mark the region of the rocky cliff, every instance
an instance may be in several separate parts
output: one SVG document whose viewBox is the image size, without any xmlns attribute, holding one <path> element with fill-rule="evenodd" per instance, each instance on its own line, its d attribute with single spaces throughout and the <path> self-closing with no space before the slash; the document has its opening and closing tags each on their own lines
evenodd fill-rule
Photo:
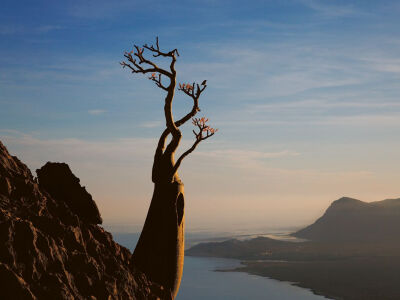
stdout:
<svg viewBox="0 0 400 300">
<path fill-rule="evenodd" d="M 99 211 L 90 194 L 80 184 L 78 178 L 73 175 L 67 164 L 49 163 L 37 171 L 38 178 L 34 178 L 28 168 L 18 158 L 11 156 L 0 141 L 0 299 L 162 299 L 170 299 L 163 288 L 151 282 L 132 264 L 130 251 L 113 241 L 112 235 L 99 226 L 102 221 Z"/>
</svg>

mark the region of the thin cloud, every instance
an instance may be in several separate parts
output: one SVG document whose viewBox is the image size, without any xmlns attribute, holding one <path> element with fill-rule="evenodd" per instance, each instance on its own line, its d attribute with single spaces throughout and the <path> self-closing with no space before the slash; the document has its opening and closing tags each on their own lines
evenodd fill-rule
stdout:
<svg viewBox="0 0 400 300">
<path fill-rule="evenodd" d="M 5 35 L 26 34 L 42 34 L 57 30 L 63 29 L 64 27 L 57 25 L 45 25 L 28 27 L 19 25 L 9 24 L 7 25 L 0 25 L 0 35 Z"/>
<path fill-rule="evenodd" d="M 160 121 L 147 121 L 149 122 L 144 122 L 139 125 L 140 127 L 147 128 L 155 128 L 160 127 L 164 124 Z"/>
<path fill-rule="evenodd" d="M 307 7 L 318 13 L 320 15 L 324 17 L 331 17 L 329 18 L 338 17 L 345 17 L 349 16 L 365 14 L 365 12 L 363 12 L 351 5 L 336 5 L 331 3 L 334 1 L 325 1 L 321 0 L 317 1 L 315 0 L 301 0 L 300 2 Z"/>
<path fill-rule="evenodd" d="M 0 34 L 3 35 L 8 35 L 15 34 L 21 32 L 23 27 L 22 26 L 14 25 L 0 25 Z"/>
<path fill-rule="evenodd" d="M 64 28 L 63 26 L 53 25 L 41 25 L 43 26 L 39 26 L 33 29 L 35 31 L 38 33 L 46 33 L 57 30 L 60 30 Z"/>
<path fill-rule="evenodd" d="M 291 157 L 295 157 L 300 155 L 300 153 L 295 151 L 289 150 L 284 150 L 273 152 L 266 152 L 253 150 L 241 149 L 227 149 L 223 150 L 216 150 L 209 152 L 205 152 L 199 151 L 193 154 L 204 159 L 208 160 L 208 163 L 212 162 L 212 164 L 227 165 L 236 167 L 241 169 L 245 169 L 249 170 L 262 168 L 266 167 L 262 163 L 269 160 L 273 159 L 277 159 Z"/>
<path fill-rule="evenodd" d="M 275 152 L 266 152 L 250 150 L 232 149 L 228 149 L 224 150 L 217 150 L 210 152 L 198 152 L 198 155 L 206 156 L 211 157 L 227 157 L 235 159 L 240 158 L 256 159 L 257 160 L 274 158 L 278 158 L 292 156 L 297 156 L 301 154 L 297 152 L 289 150 L 283 150 Z"/>
<path fill-rule="evenodd" d="M 81 0 L 79 1 L 75 1 L 71 6 L 67 8 L 70 15 L 77 18 L 94 19 L 112 18 L 117 17 L 122 13 L 131 12 L 138 8 L 137 1 L 125 0 L 115 1 L 107 1 L 101 0 L 97 1 L 89 0 Z"/>
<path fill-rule="evenodd" d="M 271 44 L 263 42 L 256 42 L 245 48 L 234 44 L 225 44 L 211 43 L 203 46 L 207 51 L 206 55 L 211 56 L 207 61 L 185 62 L 181 63 L 181 76 L 186 77 L 194 75 L 198 78 L 207 78 L 215 90 L 222 91 L 231 98 L 252 99 L 258 99 L 266 94 L 270 97 L 294 95 L 306 91 L 327 88 L 349 87 L 364 84 L 385 76 L 387 72 L 379 72 L 375 66 L 359 57 L 358 53 L 362 52 L 362 46 L 351 46 L 338 50 L 333 43 L 332 47 L 323 47 L 316 45 L 313 40 L 286 40 L 288 41 Z"/>
<path fill-rule="evenodd" d="M 98 109 L 92 109 L 94 110 L 90 110 L 87 112 L 91 115 L 97 115 L 95 116 L 100 115 L 101 115 L 107 112 L 106 110 Z"/>
<path fill-rule="evenodd" d="M 96 167 L 96 166 L 103 167 L 109 164 L 119 165 L 128 162 L 140 162 L 152 158 L 152 153 L 148 154 L 148 149 L 155 146 L 157 140 L 148 138 L 130 138 L 101 141 L 92 141 L 73 138 L 47 139 L 38 138 L 37 136 L 16 131 L 6 129 L 1 131 L 5 133 L 0 137 L 8 146 L 17 152 L 17 154 L 22 156 L 21 159 L 28 157 L 27 162 L 37 168 L 48 160 L 57 161 L 70 161 L 75 164 Z"/>
<path fill-rule="evenodd" d="M 385 57 L 381 57 L 383 54 L 378 54 L 373 56 L 361 58 L 361 60 L 366 62 L 365 63 L 367 64 L 373 69 L 379 72 L 383 72 L 394 73 L 400 74 L 400 59 L 396 57 Z"/>
<path fill-rule="evenodd" d="M 374 109 L 379 108 L 388 108 L 386 109 L 400 108 L 400 102 L 376 102 L 366 101 L 362 102 L 360 101 L 356 102 L 352 101 L 347 102 L 345 101 L 337 101 L 315 100 L 303 100 L 301 101 L 279 102 L 263 104 L 251 105 L 249 107 L 249 111 L 253 112 L 268 111 L 272 111 L 290 109 L 317 109 L 340 108 L 370 108 Z"/>
</svg>

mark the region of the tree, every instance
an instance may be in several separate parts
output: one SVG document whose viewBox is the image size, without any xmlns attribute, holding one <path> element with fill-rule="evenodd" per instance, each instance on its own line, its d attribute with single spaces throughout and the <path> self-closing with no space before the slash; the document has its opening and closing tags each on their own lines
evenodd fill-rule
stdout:
<svg viewBox="0 0 400 300">
<path fill-rule="evenodd" d="M 166 126 L 159 139 L 155 152 L 152 173 L 152 180 L 154 184 L 154 191 L 146 219 L 137 245 L 133 254 L 133 263 L 153 280 L 170 290 L 172 300 L 176 297 L 182 276 L 184 255 L 184 186 L 178 175 L 178 170 L 185 158 L 194 151 L 198 144 L 214 135 L 217 129 L 212 128 L 207 124 L 208 118 L 194 118 L 199 111 L 199 99 L 206 87 L 206 80 L 199 84 L 180 83 L 177 88 L 176 83 L 176 74 L 175 65 L 179 54 L 177 49 L 166 52 L 160 50 L 158 38 L 156 38 L 156 45 L 139 47 L 135 45 L 133 50 L 124 54 L 126 61 L 121 62 L 122 68 L 127 68 L 133 73 L 149 74 L 148 78 L 166 93 L 164 105 L 165 122 Z M 183 117 L 175 121 L 172 110 L 174 95 L 176 89 L 182 92 L 191 98 L 193 102 L 192 110 Z M 194 144 L 175 161 L 175 153 L 181 141 L 182 134 L 179 128 L 190 119 L 195 127 L 193 131 L 195 138 Z M 152 58 L 165 57 L 170 59 L 169 70 L 161 68 L 151 60 L 146 57 L 145 52 L 152 54 Z M 166 145 L 167 137 L 171 136 L 170 142 Z"/>
</svg>

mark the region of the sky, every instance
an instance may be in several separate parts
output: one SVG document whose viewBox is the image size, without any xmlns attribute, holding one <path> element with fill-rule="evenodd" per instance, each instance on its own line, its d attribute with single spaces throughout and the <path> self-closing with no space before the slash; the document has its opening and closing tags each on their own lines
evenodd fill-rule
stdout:
<svg viewBox="0 0 400 300">
<path fill-rule="evenodd" d="M 207 80 L 208 86 L 200 100 L 201 116 L 209 117 L 211 126 L 220 129 L 216 135 L 200 144 L 195 153 L 184 160 L 179 173 L 185 185 L 186 221 L 189 230 L 243 230 L 247 228 L 267 229 L 297 227 L 308 224 L 320 216 L 333 200 L 347 195 L 367 202 L 399 197 L 400 125 L 400 3 L 396 1 L 283 0 L 279 1 L 227 1 L 223 0 L 187 1 L 85 0 L 47 1 L 2 1 L 0 16 L 0 140 L 34 171 L 48 161 L 66 162 L 92 195 L 99 207 L 106 225 L 129 230 L 139 230 L 144 221 L 152 194 L 151 167 L 156 142 L 164 127 L 163 110 L 164 93 L 143 75 L 131 74 L 120 66 L 124 51 L 131 51 L 134 45 L 152 44 L 158 35 L 161 48 L 167 50 L 178 48 L 180 55 L 177 63 L 178 83 Z M 188 96 L 177 93 L 173 105 L 175 118 L 185 114 L 191 106 Z M 190 146 L 194 139 L 190 123 L 183 130 L 182 152 Z"/>
</svg>

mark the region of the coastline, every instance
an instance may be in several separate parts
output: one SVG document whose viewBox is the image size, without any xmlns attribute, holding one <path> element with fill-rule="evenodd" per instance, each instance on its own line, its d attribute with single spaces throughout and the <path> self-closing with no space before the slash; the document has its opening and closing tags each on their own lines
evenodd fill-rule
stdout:
<svg viewBox="0 0 400 300">
<path fill-rule="evenodd" d="M 300 282 L 295 282 L 286 280 L 281 278 L 260 274 L 260 273 L 249 270 L 244 267 L 238 267 L 238 268 L 223 270 L 217 269 L 213 271 L 218 272 L 240 272 L 269 279 L 287 283 L 293 286 L 294 286 L 308 290 L 317 296 L 322 296 L 330 300 L 339 300 L 343 299 L 316 289 L 309 286 L 305 285 Z M 246 264 L 242 260 L 241 264 Z"/>
<path fill-rule="evenodd" d="M 348 299 L 355 300 L 378 299 L 399 299 L 400 293 L 400 287 L 398 286 L 400 261 L 399 257 L 389 256 L 383 256 L 379 257 L 356 257 L 331 261 L 300 261 L 278 262 L 265 262 L 241 261 L 242 266 L 228 270 L 215 270 L 221 272 L 243 272 L 249 274 L 286 282 L 292 285 L 307 289 L 316 295 L 324 296 L 329 299 Z"/>
</svg>

